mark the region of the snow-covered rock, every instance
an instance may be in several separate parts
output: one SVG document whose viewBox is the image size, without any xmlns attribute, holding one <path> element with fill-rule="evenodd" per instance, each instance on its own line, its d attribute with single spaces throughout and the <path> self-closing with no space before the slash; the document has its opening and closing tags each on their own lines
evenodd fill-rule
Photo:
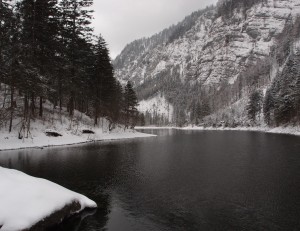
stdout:
<svg viewBox="0 0 300 231">
<path fill-rule="evenodd" d="M 36 225 L 41 222 L 46 222 L 48 217 L 56 213 L 63 213 L 58 217 L 64 218 L 76 213 L 80 212 L 86 208 L 96 208 L 97 204 L 88 198 L 49 181 L 43 179 L 35 178 L 18 171 L 0 167 L 0 231 L 15 231 L 28 229 Z M 61 220 L 55 220 L 51 225 L 59 224 Z"/>
</svg>

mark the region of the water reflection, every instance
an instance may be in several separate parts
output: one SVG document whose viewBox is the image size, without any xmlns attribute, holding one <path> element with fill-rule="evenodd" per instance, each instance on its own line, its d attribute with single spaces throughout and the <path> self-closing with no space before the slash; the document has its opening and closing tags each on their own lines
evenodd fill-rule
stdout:
<svg viewBox="0 0 300 231">
<path fill-rule="evenodd" d="M 154 138 L 115 142 L 97 143 L 72 147 L 0 152 L 0 165 L 11 168 L 16 168 L 34 176 L 46 178 L 78 192 L 86 195 L 97 202 L 99 208 L 91 213 L 75 217 L 55 229 L 58 230 L 193 230 L 295 230 L 300 229 L 299 217 L 300 213 L 300 174 L 299 137 L 249 132 L 217 131 L 146 130 L 160 136 Z"/>
</svg>

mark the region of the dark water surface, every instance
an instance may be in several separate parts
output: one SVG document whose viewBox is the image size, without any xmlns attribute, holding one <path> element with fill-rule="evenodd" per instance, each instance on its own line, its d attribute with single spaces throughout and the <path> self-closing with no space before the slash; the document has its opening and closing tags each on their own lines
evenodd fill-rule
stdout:
<svg viewBox="0 0 300 231">
<path fill-rule="evenodd" d="M 83 230 L 87 231 L 98 230 L 118 231 L 151 230 L 286 230 L 300 230 L 300 137 L 250 132 L 218 131 L 199 131 L 149 130 L 145 132 L 158 134 L 158 137 L 83 145 L 70 147 L 44 149 L 0 152 L 0 166 L 18 169 L 31 175 L 48 179 L 87 196 L 96 201 L 99 207 L 97 211 L 90 211 L 63 224 L 54 230 Z"/>
</svg>

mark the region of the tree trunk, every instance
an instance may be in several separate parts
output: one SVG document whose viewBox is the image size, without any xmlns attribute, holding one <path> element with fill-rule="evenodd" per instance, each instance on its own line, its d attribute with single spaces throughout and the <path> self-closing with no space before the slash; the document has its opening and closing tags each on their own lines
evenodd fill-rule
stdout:
<svg viewBox="0 0 300 231">
<path fill-rule="evenodd" d="M 60 76 L 58 80 L 59 82 L 59 90 L 58 88 L 59 96 L 59 105 L 60 111 L 61 113 L 62 107 L 62 81 Z"/>
<path fill-rule="evenodd" d="M 27 118 L 28 114 L 28 95 L 29 94 L 25 93 L 24 98 L 24 118 Z"/>
<path fill-rule="evenodd" d="M 15 87 L 11 86 L 11 106 L 10 110 L 11 110 L 10 118 L 9 129 L 9 134 L 12 130 L 13 115 L 14 113 L 14 88 Z"/>
<path fill-rule="evenodd" d="M 31 113 L 34 118 L 35 115 L 35 97 L 33 92 L 31 95 Z"/>
<path fill-rule="evenodd" d="M 75 94 L 71 93 L 71 96 L 69 102 L 69 115 L 72 116 L 73 116 L 74 112 L 74 96 L 73 95 Z"/>
<path fill-rule="evenodd" d="M 95 117 L 94 124 L 95 126 L 98 125 L 98 109 L 97 100 L 95 103 Z"/>
<path fill-rule="evenodd" d="M 2 108 L 4 108 L 6 103 L 7 89 L 7 87 L 5 83 L 4 85 L 4 96 Z"/>
<path fill-rule="evenodd" d="M 98 117 L 96 113 L 94 120 L 94 126 L 98 125 Z"/>
<path fill-rule="evenodd" d="M 42 117 L 43 117 L 43 97 L 40 96 L 40 101 L 39 112 L 39 116 Z"/>
</svg>

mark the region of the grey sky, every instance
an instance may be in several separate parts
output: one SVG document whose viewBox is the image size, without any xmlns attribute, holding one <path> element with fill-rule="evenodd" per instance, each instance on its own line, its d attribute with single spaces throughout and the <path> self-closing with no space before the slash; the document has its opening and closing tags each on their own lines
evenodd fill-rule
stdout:
<svg viewBox="0 0 300 231">
<path fill-rule="evenodd" d="M 218 0 L 94 0 L 94 20 L 93 25 L 97 34 L 101 33 L 109 45 L 112 58 L 119 54 L 126 44 L 136 39 L 150 36 L 173 24 L 175 24 L 194 11 L 205 8 L 208 5 L 215 4 Z"/>
</svg>

